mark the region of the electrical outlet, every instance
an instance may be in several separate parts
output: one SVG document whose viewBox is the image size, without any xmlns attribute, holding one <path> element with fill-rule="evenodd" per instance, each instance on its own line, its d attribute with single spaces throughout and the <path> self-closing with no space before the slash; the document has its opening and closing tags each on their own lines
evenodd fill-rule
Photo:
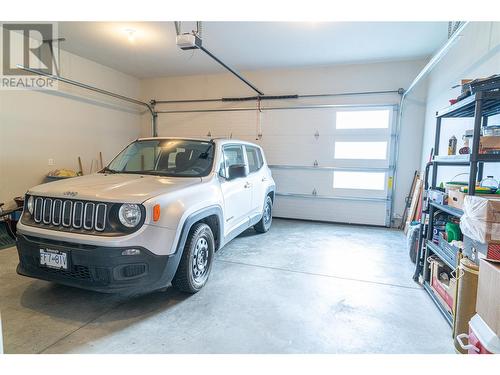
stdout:
<svg viewBox="0 0 500 375">
<path fill-rule="evenodd" d="M 49 158 L 48 161 L 48 165 L 51 166 L 55 165 L 55 160 L 51 158 Z"/>
</svg>

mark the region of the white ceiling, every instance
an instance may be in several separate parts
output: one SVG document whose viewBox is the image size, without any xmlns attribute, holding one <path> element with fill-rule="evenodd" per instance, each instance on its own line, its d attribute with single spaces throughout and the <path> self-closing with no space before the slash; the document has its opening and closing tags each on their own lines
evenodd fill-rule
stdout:
<svg viewBox="0 0 500 375">
<path fill-rule="evenodd" d="M 437 50 L 447 39 L 447 22 L 337 22 L 325 23 L 303 22 L 203 22 L 203 45 L 227 64 L 239 70 L 251 70 L 275 68 L 284 68 L 391 60 L 400 60 L 427 57 Z M 201 51 L 182 51 L 175 44 L 175 30 L 173 22 L 59 22 L 59 37 L 67 38 L 60 48 L 140 78 L 224 72 L 223 68 Z M 182 32 L 191 31 L 195 26 L 195 22 L 182 22 Z M 127 29 L 135 30 L 133 42 L 128 39 Z"/>
</svg>

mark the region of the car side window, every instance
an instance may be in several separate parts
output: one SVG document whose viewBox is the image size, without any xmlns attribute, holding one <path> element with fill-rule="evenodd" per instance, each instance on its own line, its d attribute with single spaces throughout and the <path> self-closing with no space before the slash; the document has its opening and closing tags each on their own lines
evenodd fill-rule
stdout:
<svg viewBox="0 0 500 375">
<path fill-rule="evenodd" d="M 223 154 L 221 161 L 220 160 L 219 171 L 219 175 L 224 178 L 227 178 L 227 176 L 225 164 L 225 159 Z"/>
<path fill-rule="evenodd" d="M 225 176 L 229 176 L 228 170 L 230 166 L 235 165 L 245 165 L 245 161 L 243 151 L 243 147 L 240 145 L 228 145 L 223 148 L 224 162 L 225 171 L 224 172 Z"/>
<path fill-rule="evenodd" d="M 252 173 L 257 171 L 261 168 L 263 164 L 262 157 L 260 151 L 257 147 L 249 146 L 245 146 L 246 151 L 249 169 L 249 173 Z"/>
</svg>

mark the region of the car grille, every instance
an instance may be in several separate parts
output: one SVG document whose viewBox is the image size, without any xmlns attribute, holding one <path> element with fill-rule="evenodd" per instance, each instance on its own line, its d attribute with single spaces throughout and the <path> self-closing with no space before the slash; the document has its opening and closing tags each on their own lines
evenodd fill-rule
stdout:
<svg viewBox="0 0 500 375">
<path fill-rule="evenodd" d="M 71 265 L 68 270 L 50 268 L 46 267 L 40 266 L 39 256 L 22 255 L 20 259 L 22 266 L 25 268 L 38 273 L 43 274 L 47 277 L 55 277 L 58 279 L 69 279 L 87 281 L 96 285 L 107 285 L 110 281 L 110 271 L 106 268 L 75 264 Z"/>
<path fill-rule="evenodd" d="M 43 197 L 34 197 L 34 209 L 32 218 L 36 224 L 53 226 L 67 228 L 72 228 L 81 230 L 101 232 L 105 230 L 107 223 L 108 205 L 103 203 Z"/>
<path fill-rule="evenodd" d="M 90 280 L 92 277 L 89 267 L 76 265 L 69 270 L 55 269 L 44 267 L 40 267 L 40 270 L 46 273 L 58 274 L 65 277 L 70 278 L 85 280 Z"/>
</svg>

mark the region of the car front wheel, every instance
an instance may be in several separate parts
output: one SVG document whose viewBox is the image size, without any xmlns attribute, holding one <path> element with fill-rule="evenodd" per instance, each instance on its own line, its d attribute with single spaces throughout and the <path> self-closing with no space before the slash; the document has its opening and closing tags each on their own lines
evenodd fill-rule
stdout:
<svg viewBox="0 0 500 375">
<path fill-rule="evenodd" d="M 211 270 L 215 246 L 214 236 L 210 227 L 204 223 L 198 223 L 193 226 L 188 237 L 179 266 L 172 281 L 172 285 L 178 290 L 189 293 L 196 293 L 206 284 Z"/>
<path fill-rule="evenodd" d="M 261 220 L 257 223 L 254 227 L 255 230 L 260 233 L 264 233 L 268 231 L 270 229 L 272 222 L 272 207 L 273 203 L 271 197 L 267 195 L 265 202 L 264 208 Z"/>
</svg>

